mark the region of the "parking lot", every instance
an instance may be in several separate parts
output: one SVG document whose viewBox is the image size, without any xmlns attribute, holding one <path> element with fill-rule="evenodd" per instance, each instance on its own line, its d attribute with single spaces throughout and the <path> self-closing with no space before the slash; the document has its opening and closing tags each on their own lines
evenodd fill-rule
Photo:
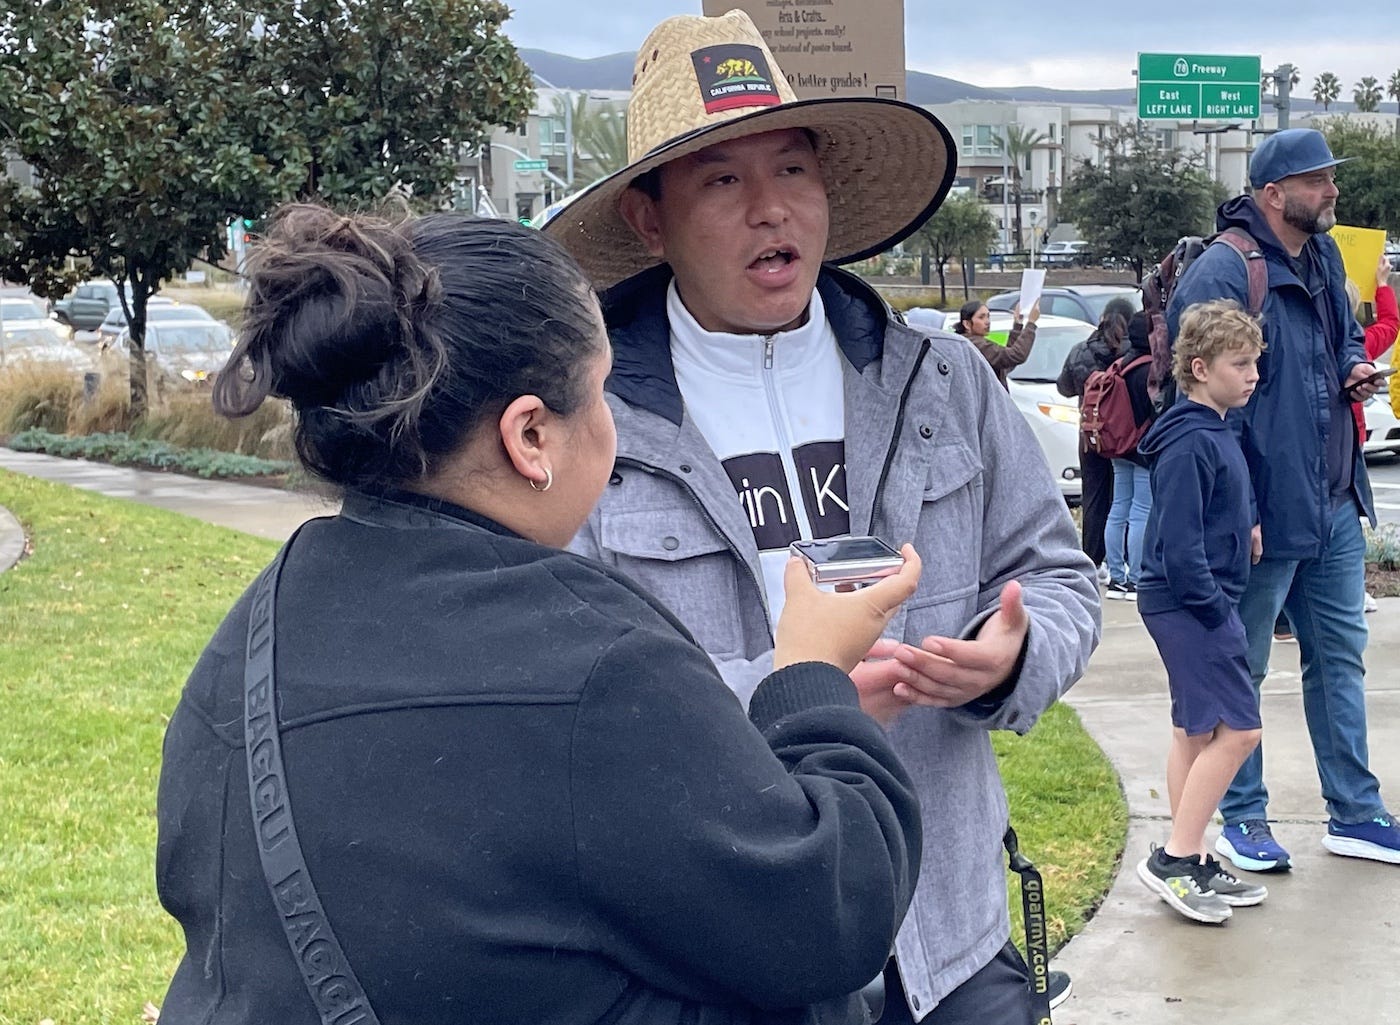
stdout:
<svg viewBox="0 0 1400 1025">
<path fill-rule="evenodd" d="M 1390 456 L 1380 456 L 1368 459 L 1368 470 L 1374 495 L 1377 518 L 1382 523 L 1393 523 L 1400 527 L 1400 457 Z"/>
</svg>

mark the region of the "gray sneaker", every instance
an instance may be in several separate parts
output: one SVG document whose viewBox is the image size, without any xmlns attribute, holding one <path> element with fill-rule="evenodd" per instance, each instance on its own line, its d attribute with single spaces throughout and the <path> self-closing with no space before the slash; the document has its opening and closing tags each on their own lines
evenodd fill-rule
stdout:
<svg viewBox="0 0 1400 1025">
<path fill-rule="evenodd" d="M 1201 869 L 1200 876 L 1203 886 L 1216 894 L 1222 901 L 1233 907 L 1255 906 L 1261 903 L 1268 895 L 1267 889 L 1264 885 L 1249 884 L 1242 881 L 1222 866 L 1216 858 L 1208 855 Z"/>
<path fill-rule="evenodd" d="M 1232 908 L 1217 894 L 1204 888 L 1202 882 L 1203 866 L 1195 859 L 1169 859 L 1163 849 L 1155 847 L 1151 854 L 1137 865 L 1137 873 L 1141 881 L 1171 907 L 1185 917 L 1199 922 L 1215 924 L 1226 922 L 1232 915 Z"/>
</svg>

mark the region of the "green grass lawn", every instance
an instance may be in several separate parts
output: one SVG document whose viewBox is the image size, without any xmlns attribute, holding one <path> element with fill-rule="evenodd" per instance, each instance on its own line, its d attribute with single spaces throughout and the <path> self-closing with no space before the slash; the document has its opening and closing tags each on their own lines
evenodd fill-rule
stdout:
<svg viewBox="0 0 1400 1025">
<path fill-rule="evenodd" d="M 154 893 L 155 797 L 163 730 L 188 670 L 227 609 L 276 550 L 276 544 L 177 515 L 0 471 L 0 501 L 26 525 L 34 553 L 0 578 L 0 865 L 0 1025 L 99 1025 L 138 1021 L 145 1001 L 159 1004 L 182 947 L 179 930 L 160 908 Z M 1105 892 L 1125 835 L 1126 813 L 1118 785 L 1107 763 L 1068 708 L 1056 707 L 1027 738 L 997 737 L 1014 820 L 1024 849 L 1045 873 L 1052 947 L 1075 933 Z M 1012 908 L 1019 936 L 1019 898 L 1013 886 Z"/>
<path fill-rule="evenodd" d="M 179 931 L 159 907 L 154 894 L 155 794 L 164 726 L 188 671 L 223 614 L 277 548 L 273 543 L 176 515 L 0 471 L 0 502 L 18 517 L 33 541 L 33 554 L 0 577 L 0 859 L 0 1023 L 12 1025 L 136 1022 L 146 1001 L 159 1003 L 182 946 Z"/>
</svg>

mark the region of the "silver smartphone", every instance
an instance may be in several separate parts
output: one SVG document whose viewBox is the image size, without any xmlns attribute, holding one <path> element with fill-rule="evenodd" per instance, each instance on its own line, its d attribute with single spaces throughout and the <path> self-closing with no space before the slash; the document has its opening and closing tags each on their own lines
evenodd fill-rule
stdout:
<svg viewBox="0 0 1400 1025">
<path fill-rule="evenodd" d="M 867 584 L 897 573 L 903 565 L 903 556 L 876 537 L 862 536 L 845 538 L 795 541 L 790 544 L 790 551 L 805 560 L 814 581 L 819 584 Z"/>
</svg>

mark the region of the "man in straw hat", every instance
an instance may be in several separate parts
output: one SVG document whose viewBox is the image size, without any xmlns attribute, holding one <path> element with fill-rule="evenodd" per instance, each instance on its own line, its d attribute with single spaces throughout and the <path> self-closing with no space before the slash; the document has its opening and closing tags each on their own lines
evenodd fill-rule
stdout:
<svg viewBox="0 0 1400 1025">
<path fill-rule="evenodd" d="M 918 592 L 853 677 L 866 710 L 886 724 L 921 791 L 925 842 L 919 888 L 897 938 L 884 1020 L 1026 1024 L 1031 1018 L 1027 968 L 1011 943 L 1001 851 L 1008 813 L 988 733 L 999 728 L 1025 732 L 1081 673 L 1099 634 L 1099 592 L 1057 488 L 1028 427 L 977 350 L 955 335 L 911 331 L 862 280 L 832 266 L 881 252 L 910 235 L 938 206 L 951 184 L 956 154 L 946 128 L 918 106 L 877 98 L 797 100 L 750 19 L 734 10 L 720 18 L 675 17 L 657 27 L 638 52 L 628 123 L 630 165 L 577 197 L 545 229 L 570 249 L 601 291 L 615 356 L 608 394 L 619 434 L 615 475 L 574 549 L 625 570 L 677 612 L 743 701 L 768 672 L 790 541 L 867 534 L 916 545 L 926 568 Z"/>
</svg>

